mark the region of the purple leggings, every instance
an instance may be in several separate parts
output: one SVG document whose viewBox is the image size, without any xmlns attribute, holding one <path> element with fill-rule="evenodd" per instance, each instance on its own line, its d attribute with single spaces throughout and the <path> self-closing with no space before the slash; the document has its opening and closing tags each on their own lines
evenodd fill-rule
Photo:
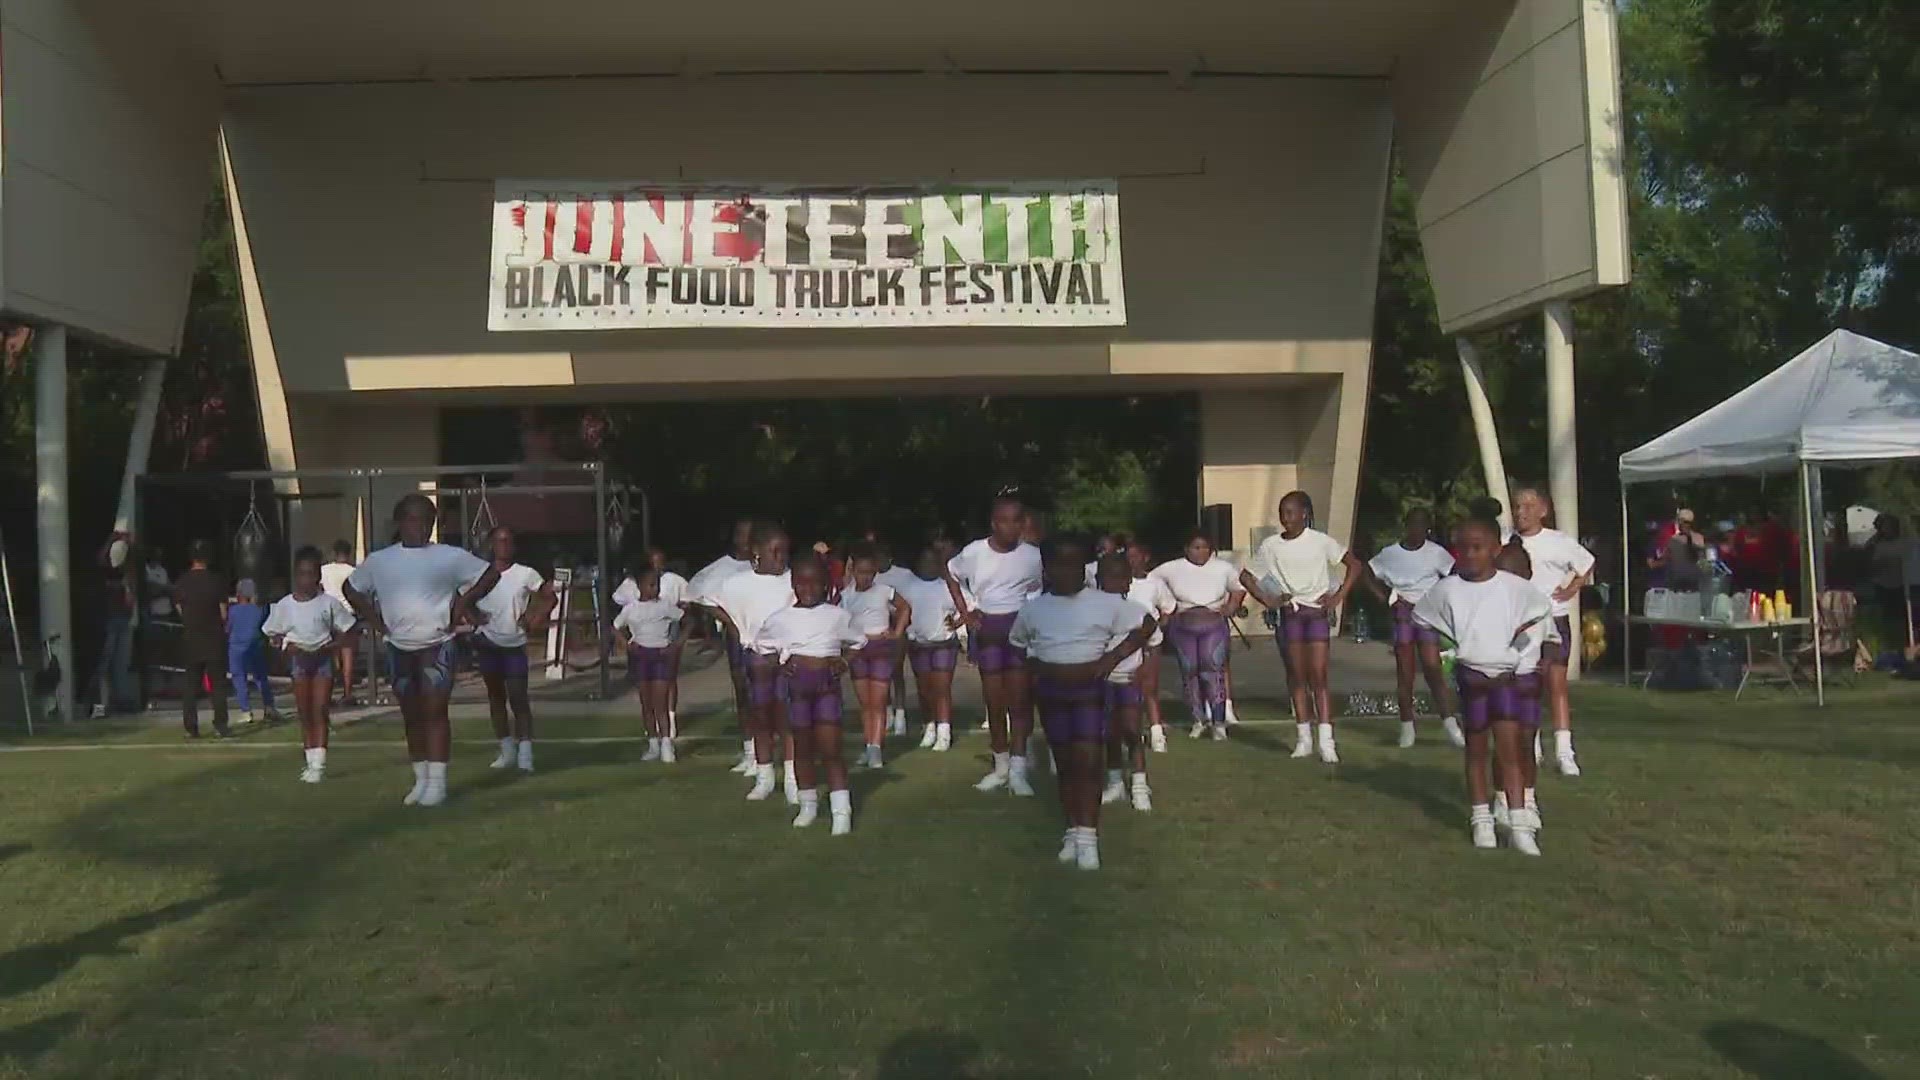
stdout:
<svg viewBox="0 0 1920 1080">
<path fill-rule="evenodd" d="M 1165 625 L 1165 638 L 1172 647 L 1182 674 L 1186 702 L 1196 720 L 1222 718 L 1226 698 L 1224 674 L 1230 642 L 1230 632 L 1226 619 L 1215 612 L 1195 608 L 1178 613 Z"/>
</svg>

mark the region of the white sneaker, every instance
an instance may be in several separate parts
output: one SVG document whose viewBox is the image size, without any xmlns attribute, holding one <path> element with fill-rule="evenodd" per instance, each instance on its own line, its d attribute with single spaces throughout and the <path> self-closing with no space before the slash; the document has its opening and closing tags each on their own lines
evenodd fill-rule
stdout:
<svg viewBox="0 0 1920 1080">
<path fill-rule="evenodd" d="M 1012 794 L 1019 797 L 1031 797 L 1035 795 L 1035 791 L 1027 779 L 1027 769 L 1016 766 L 1010 772 L 1008 776 L 1008 787 Z"/>
<path fill-rule="evenodd" d="M 1150 749 L 1154 752 L 1163 753 L 1167 752 L 1167 740 L 1164 725 L 1156 724 L 1149 729 L 1149 739 Z"/>
<path fill-rule="evenodd" d="M 1212 737 L 1213 741 L 1225 741 L 1228 737 L 1227 724 L 1223 723 L 1217 723 L 1212 726 Z"/>
<path fill-rule="evenodd" d="M 1125 783 L 1118 776 L 1109 776 L 1108 780 L 1101 796 L 1101 805 L 1108 805 L 1119 802 L 1128 796 Z"/>
<path fill-rule="evenodd" d="M 1475 807 L 1470 817 L 1470 824 L 1473 846 L 1477 849 L 1493 849 L 1497 847 L 1496 826 L 1494 814 L 1485 807 Z"/>
<path fill-rule="evenodd" d="M 1504 792 L 1494 792 L 1491 807 L 1492 821 L 1497 832 L 1503 834 L 1509 831 L 1511 827 L 1511 817 L 1510 808 Z"/>
<path fill-rule="evenodd" d="M 309 766 L 304 768 L 300 776 L 300 781 L 304 783 L 313 784 L 319 783 L 323 778 L 323 770 Z"/>
<path fill-rule="evenodd" d="M 976 790 L 982 792 L 991 792 L 996 791 L 1007 786 L 1009 782 L 1009 773 L 997 771 L 991 772 L 975 785 Z"/>
<path fill-rule="evenodd" d="M 97 720 L 102 720 L 107 718 L 108 714 L 107 707 L 103 704 L 94 704 L 91 709 L 90 714 L 90 719 Z"/>
<path fill-rule="evenodd" d="M 1464 748 L 1466 744 L 1466 739 L 1457 718 L 1449 716 L 1443 719 L 1442 724 L 1448 739 L 1455 748 Z"/>
<path fill-rule="evenodd" d="M 1225 713 L 1225 721 L 1228 726 L 1237 726 L 1240 722 L 1237 717 L 1233 702 L 1229 699 L 1224 703 Z"/>
<path fill-rule="evenodd" d="M 517 766 L 522 773 L 532 773 L 534 769 L 533 746 L 531 740 L 522 740 L 518 745 Z"/>
<path fill-rule="evenodd" d="M 671 738 L 662 740 L 659 760 L 665 764 L 673 764 L 676 760 L 676 750 Z"/>
<path fill-rule="evenodd" d="M 816 821 L 818 816 L 818 804 L 817 800 L 805 800 L 800 803 L 798 813 L 792 822 L 793 827 L 798 828 L 808 827 Z"/>
<path fill-rule="evenodd" d="M 1538 845 L 1537 836 L 1540 829 L 1540 821 L 1537 812 L 1523 809 L 1512 812 L 1512 831 L 1510 835 L 1510 842 L 1513 848 L 1524 855 L 1537 857 L 1541 855 L 1541 850 Z"/>
<path fill-rule="evenodd" d="M 656 738 L 649 738 L 648 746 L 642 757 L 642 763 L 657 762 L 661 756 L 660 740 Z"/>
<path fill-rule="evenodd" d="M 1416 742 L 1416 728 L 1412 722 L 1401 722 L 1398 747 L 1404 749 L 1413 747 Z"/>
<path fill-rule="evenodd" d="M 1058 861 L 1064 864 L 1071 864 L 1076 861 L 1078 849 L 1077 836 L 1077 829 L 1070 827 L 1066 830 L 1063 840 L 1063 844 L 1058 854 Z"/>
<path fill-rule="evenodd" d="M 517 751 L 516 740 L 509 738 L 500 740 L 500 750 L 498 756 L 490 763 L 489 768 L 494 770 L 509 768 L 515 765 L 517 758 Z"/>
<path fill-rule="evenodd" d="M 1533 740 L 1533 753 L 1536 765 L 1544 760 L 1541 738 L 1540 734 L 1536 731 Z"/>
<path fill-rule="evenodd" d="M 743 753 L 739 761 L 730 769 L 731 773 L 742 775 L 753 775 L 755 770 L 755 757 L 750 753 Z"/>
<path fill-rule="evenodd" d="M 1558 756 L 1557 761 L 1558 769 L 1563 776 L 1571 778 L 1578 778 L 1582 773 L 1573 754 L 1569 753 Z"/>
<path fill-rule="evenodd" d="M 1332 742 L 1322 742 L 1319 748 L 1319 757 L 1322 762 L 1330 765 L 1340 763 L 1336 747 Z"/>
<path fill-rule="evenodd" d="M 831 816 L 831 836 L 842 836 L 850 834 L 852 826 L 852 812 L 834 812 Z"/>
<path fill-rule="evenodd" d="M 426 775 L 425 762 L 413 762 L 413 769 L 415 776 L 415 781 L 413 787 L 403 799 L 403 805 L 413 806 L 419 803 L 425 792 L 427 782 Z"/>
<path fill-rule="evenodd" d="M 1289 756 L 1294 759 L 1303 759 L 1313 756 L 1314 748 L 1310 739 L 1300 739 Z"/>
<path fill-rule="evenodd" d="M 936 752 L 946 752 L 951 749 L 952 739 L 952 730 L 950 724 L 940 724 L 937 733 L 932 749 Z"/>
<path fill-rule="evenodd" d="M 1198 739 L 1205 735 L 1208 726 L 1206 722 L 1202 720 L 1195 720 L 1192 725 L 1189 731 L 1189 738 L 1194 739 Z"/>
<path fill-rule="evenodd" d="M 248 722 L 253 725 L 259 725 L 263 724 L 265 717 L 265 713 L 263 709 L 256 708 L 249 711 L 249 718 Z"/>
<path fill-rule="evenodd" d="M 770 764 L 766 766 L 756 766 L 755 783 L 746 796 L 747 801 L 763 801 L 769 798 L 776 788 L 776 783 L 772 766 Z"/>
<path fill-rule="evenodd" d="M 445 802 L 447 795 L 447 788 L 444 780 L 437 781 L 429 779 L 418 802 L 418 806 L 427 807 L 437 806 Z"/>
<path fill-rule="evenodd" d="M 934 747 L 937 739 L 937 725 L 929 721 L 924 727 L 922 737 L 919 743 L 919 749 L 930 749 Z"/>
<path fill-rule="evenodd" d="M 1076 864 L 1080 870 L 1098 870 L 1100 866 L 1097 835 L 1089 836 L 1084 831 L 1076 844 Z"/>
<path fill-rule="evenodd" d="M 797 779 L 794 762 L 790 759 L 783 764 L 784 776 L 783 791 L 786 803 L 790 806 L 797 806 L 800 801 L 800 789 Z"/>
<path fill-rule="evenodd" d="M 1130 791 L 1132 808 L 1139 812 L 1151 812 L 1152 808 L 1150 788 L 1143 776 L 1136 776 L 1132 782 Z"/>
<path fill-rule="evenodd" d="M 904 736 L 907 732 L 907 721 L 905 709 L 896 709 L 893 713 L 890 729 L 890 733 L 896 736 Z"/>
</svg>

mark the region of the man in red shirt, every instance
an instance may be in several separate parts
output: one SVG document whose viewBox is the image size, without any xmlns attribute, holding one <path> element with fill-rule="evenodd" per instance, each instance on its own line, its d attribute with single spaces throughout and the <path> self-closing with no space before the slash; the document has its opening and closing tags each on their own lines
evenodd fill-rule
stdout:
<svg viewBox="0 0 1920 1080">
<path fill-rule="evenodd" d="M 1792 584 L 1798 564 L 1797 538 L 1769 510 L 1762 510 L 1750 516 L 1730 537 L 1731 555 L 1729 562 L 1734 573 L 1736 590 L 1770 593 Z"/>
</svg>

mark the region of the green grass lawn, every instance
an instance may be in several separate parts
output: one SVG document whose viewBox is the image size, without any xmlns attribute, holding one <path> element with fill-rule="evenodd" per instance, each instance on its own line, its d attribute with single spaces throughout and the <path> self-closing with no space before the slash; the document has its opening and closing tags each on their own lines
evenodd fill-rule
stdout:
<svg viewBox="0 0 1920 1080">
<path fill-rule="evenodd" d="M 1543 779 L 1544 860 L 1469 848 L 1456 753 L 1432 740 L 1407 753 L 1391 748 L 1390 720 L 1350 725 L 1338 769 L 1288 760 L 1290 729 L 1245 725 L 1226 746 L 1178 741 L 1155 762 L 1155 813 L 1110 813 L 1099 874 L 1058 867 L 1054 804 L 974 794 L 985 741 L 971 734 L 948 756 L 900 751 L 886 774 L 857 779 L 855 835 L 795 834 L 784 806 L 743 803 L 722 716 L 688 718 L 690 734 L 711 736 L 675 767 L 641 766 L 636 743 L 548 743 L 532 778 L 488 775 L 485 748 L 462 746 L 449 805 L 429 812 L 398 805 L 409 779 L 389 721 L 342 732 L 325 785 L 298 785 L 298 749 L 180 745 L 167 728 L 126 727 L 110 737 L 154 748 L 0 754 L 0 1077 L 762 1077 L 991 1078 L 1269 1076 L 1334 1077 L 1899 1077 L 1920 1075 L 1920 793 L 1920 694 L 1881 687 L 1839 693 L 1825 713 L 1780 696 L 1733 708 L 1725 696 L 1664 696 L 1591 688 L 1577 701 L 1585 779 Z M 554 707 L 543 728 L 552 737 L 631 733 L 631 726 Z"/>
</svg>

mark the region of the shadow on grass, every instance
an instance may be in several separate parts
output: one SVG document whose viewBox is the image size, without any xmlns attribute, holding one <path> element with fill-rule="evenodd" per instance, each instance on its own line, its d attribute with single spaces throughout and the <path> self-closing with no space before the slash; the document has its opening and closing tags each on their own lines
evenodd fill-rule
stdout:
<svg viewBox="0 0 1920 1080">
<path fill-rule="evenodd" d="M 0 1000 L 35 990 L 59 978 L 82 960 L 89 957 L 127 955 L 136 951 L 126 940 L 167 924 L 190 919 L 210 906 L 240 896 L 243 890 L 228 887 L 202 897 L 165 906 L 146 913 L 118 918 L 58 941 L 16 949 L 0 955 Z"/>
<path fill-rule="evenodd" d="M 1818 1038 L 1792 1031 L 1763 1021 L 1737 1020 L 1712 1024 L 1702 1033 L 1705 1041 L 1736 1067 L 1761 1080 L 1879 1080 L 1880 1075 L 1847 1053 Z"/>
<path fill-rule="evenodd" d="M 1458 777 L 1453 771 L 1413 765 L 1396 763 L 1377 766 L 1344 764 L 1339 767 L 1338 778 L 1344 782 L 1360 784 L 1376 792 L 1396 798 L 1415 806 L 1437 823 L 1450 827 L 1462 824 L 1464 799 L 1460 790 Z"/>
<path fill-rule="evenodd" d="M 980 1070 L 974 1066 L 983 1049 L 979 1041 L 968 1035 L 937 1032 L 915 1032 L 895 1038 L 883 1051 L 878 1062 L 876 1080 L 1039 1080 L 1043 1073 L 1021 1068 Z"/>
<path fill-rule="evenodd" d="M 0 1030 L 0 1064 L 9 1058 L 21 1061 L 30 1060 L 51 1050 L 70 1034 L 84 1019 L 79 1012 L 63 1012 L 25 1023 L 12 1028 Z"/>
<path fill-rule="evenodd" d="M 26 853 L 32 850 L 32 845 L 21 843 L 0 844 L 0 864 L 13 858 Z"/>
</svg>

